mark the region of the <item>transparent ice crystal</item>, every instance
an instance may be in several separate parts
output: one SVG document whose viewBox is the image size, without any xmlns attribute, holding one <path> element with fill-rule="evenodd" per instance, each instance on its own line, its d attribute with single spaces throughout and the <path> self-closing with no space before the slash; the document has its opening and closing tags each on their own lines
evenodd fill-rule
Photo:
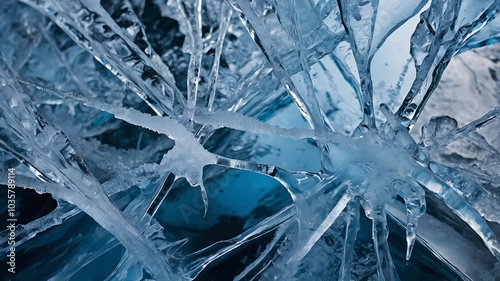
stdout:
<svg viewBox="0 0 500 281">
<path fill-rule="evenodd" d="M 9 169 L 16 169 L 16 273 L 2 271 L 6 279 L 36 280 L 500 280 L 500 175 L 500 72 L 499 26 L 500 0 L 282 0 L 3 0 L 0 4 L 0 184 L 7 190 Z M 3 265 L 11 247 L 7 228 L 0 238 Z"/>
</svg>

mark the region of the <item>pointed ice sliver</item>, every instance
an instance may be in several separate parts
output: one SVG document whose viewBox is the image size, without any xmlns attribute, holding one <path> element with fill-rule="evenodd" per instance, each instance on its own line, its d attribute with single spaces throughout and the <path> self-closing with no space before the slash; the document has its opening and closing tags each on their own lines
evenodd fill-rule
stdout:
<svg viewBox="0 0 500 281">
<path fill-rule="evenodd" d="M 376 207 L 372 212 L 372 236 L 374 244 L 374 247 L 377 259 L 377 266 L 378 280 L 385 281 L 400 280 L 398 275 L 395 269 L 389 249 L 387 240 L 388 236 L 388 229 L 386 216 L 384 208 Z"/>
<path fill-rule="evenodd" d="M 342 253 L 342 264 L 341 264 L 339 281 L 351 281 L 351 270 L 353 259 L 355 243 L 360 226 L 360 205 L 358 200 L 354 199 L 349 203 L 347 207 L 348 213 L 344 245 Z"/>
<path fill-rule="evenodd" d="M 205 111 L 209 112 L 213 112 L 213 108 L 215 97 L 218 79 L 220 62 L 224 40 L 228 30 L 233 11 L 231 6 L 227 1 L 223 1 L 221 5 L 219 31 L 217 42 L 215 46 L 215 54 L 214 59 L 208 80 L 208 87 L 207 85 L 208 93 L 206 94 L 205 105 Z"/>
<path fill-rule="evenodd" d="M 395 180 L 393 184 L 397 191 L 400 196 L 404 199 L 405 203 L 407 220 L 406 223 L 406 237 L 407 243 L 406 260 L 409 260 L 417 237 L 418 218 L 424 214 L 426 209 L 425 192 L 422 187 L 413 182 L 410 178 L 405 181 L 399 180 Z"/>
</svg>

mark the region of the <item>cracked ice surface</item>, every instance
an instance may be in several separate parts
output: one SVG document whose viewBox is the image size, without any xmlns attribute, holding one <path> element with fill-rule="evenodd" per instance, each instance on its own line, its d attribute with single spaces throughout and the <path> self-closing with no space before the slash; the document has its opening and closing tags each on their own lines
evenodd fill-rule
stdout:
<svg viewBox="0 0 500 281">
<path fill-rule="evenodd" d="M 6 185 L 8 168 L 16 168 L 19 225 L 16 230 L 19 280 L 419 280 L 447 279 L 494 280 L 499 278 L 500 245 L 496 237 L 500 234 L 500 113 L 498 48 L 500 1 L 434 0 L 391 1 L 265 0 L 246 1 L 172 0 L 42 0 L 4 0 L 0 5 L 0 94 L 0 183 Z M 4 258 L 9 249 L 7 229 L 1 235 L 1 252 Z"/>
</svg>

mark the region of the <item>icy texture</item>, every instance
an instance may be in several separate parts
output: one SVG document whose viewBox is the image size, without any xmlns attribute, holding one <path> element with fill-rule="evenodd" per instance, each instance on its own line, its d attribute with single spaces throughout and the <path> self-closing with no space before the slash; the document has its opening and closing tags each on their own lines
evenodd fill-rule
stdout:
<svg viewBox="0 0 500 281">
<path fill-rule="evenodd" d="M 441 278 L 439 274 L 474 280 L 500 279 L 500 244 L 495 236 L 500 234 L 500 114 L 498 46 L 478 51 L 472 49 L 497 43 L 500 1 L 444 0 L 420 1 L 282 0 L 129 0 L 4 0 L 0 5 L 0 149 L 0 183 L 6 184 L 8 168 L 16 167 L 18 189 L 32 189 L 55 199 L 55 207 L 37 215 L 21 212 L 27 219 L 18 226 L 16 248 L 32 261 L 19 267 L 19 279 L 84 280 L 329 280 L 409 280 L 417 273 L 408 271 L 403 263 L 412 264 L 416 249 L 445 264 L 437 275 L 419 272 L 421 280 Z M 446 77 L 445 67 L 460 59 L 471 80 Z M 485 99 L 471 115 L 454 103 L 470 91 L 476 95 L 458 103 L 465 107 Z M 389 231 L 403 232 L 406 247 L 390 244 Z M 484 58 L 489 71 L 482 73 L 473 63 Z M 5 257 L 8 233 L 3 231 L 0 251 Z M 452 88 L 452 97 L 430 99 L 433 93 L 445 93 Z M 444 113 L 425 112 L 448 106 Z M 73 237 L 63 242 L 56 237 L 64 235 Z M 46 200 L 41 203 L 46 208 L 54 201 Z M 215 270 L 222 264 L 227 272 Z"/>
</svg>

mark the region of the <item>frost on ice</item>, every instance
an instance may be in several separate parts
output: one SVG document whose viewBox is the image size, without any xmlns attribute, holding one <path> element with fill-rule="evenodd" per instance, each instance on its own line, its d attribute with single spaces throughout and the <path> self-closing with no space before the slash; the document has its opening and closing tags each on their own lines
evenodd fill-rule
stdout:
<svg viewBox="0 0 500 281">
<path fill-rule="evenodd" d="M 7 0 L 0 3 L 0 124 L 0 183 L 6 184 L 8 168 L 16 167 L 20 207 L 16 241 L 20 261 L 17 276 L 21 280 L 268 280 L 383 280 L 439 279 L 494 280 L 500 278 L 500 225 L 500 113 L 498 48 L 500 1 L 416 0 L 402 1 L 246 0 L 109 0 L 105 1 Z M 3 258 L 9 250 L 6 229 L 0 238 Z M 419 270 L 416 260 L 431 269 Z"/>
</svg>

